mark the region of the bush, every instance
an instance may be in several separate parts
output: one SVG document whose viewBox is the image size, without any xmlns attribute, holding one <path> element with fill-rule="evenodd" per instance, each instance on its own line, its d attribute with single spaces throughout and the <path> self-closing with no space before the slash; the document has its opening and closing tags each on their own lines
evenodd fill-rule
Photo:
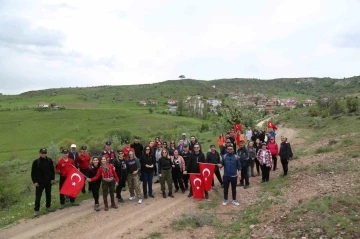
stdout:
<svg viewBox="0 0 360 239">
<path fill-rule="evenodd" d="M 333 148 L 329 146 L 323 146 L 318 148 L 315 150 L 316 155 L 317 154 L 325 153 L 333 151 Z"/>
<path fill-rule="evenodd" d="M 62 140 L 58 143 L 58 145 L 60 148 L 60 150 L 65 149 L 70 149 L 71 144 L 75 143 L 75 140 L 67 138 L 66 138 Z"/>
<path fill-rule="evenodd" d="M 0 172 L 1 170 L 0 179 L 0 209 L 2 210 L 18 202 L 18 197 L 13 196 L 16 195 L 13 185 L 13 181 L 11 181 L 12 177 L 10 175 L 10 170 L 9 168 L 4 166 L 0 166 Z"/>
<path fill-rule="evenodd" d="M 59 160 L 61 156 L 60 149 L 59 145 L 55 143 L 52 141 L 51 141 L 47 149 L 48 157 L 49 157 L 54 160 L 52 161 L 55 163 L 56 163 L 58 159 Z"/>
</svg>

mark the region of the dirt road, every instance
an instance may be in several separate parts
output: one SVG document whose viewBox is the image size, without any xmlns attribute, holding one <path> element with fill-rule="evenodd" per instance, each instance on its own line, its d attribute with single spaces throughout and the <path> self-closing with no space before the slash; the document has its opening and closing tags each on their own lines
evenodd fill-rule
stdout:
<svg viewBox="0 0 360 239">
<path fill-rule="evenodd" d="M 71 207 L 32 219 L 23 220 L 16 224 L 0 230 L 0 238 L 65 238 L 144 238 L 153 232 L 164 231 L 164 228 L 168 228 L 171 222 L 176 218 L 180 217 L 184 213 L 192 213 L 198 202 L 188 198 L 186 194 L 176 193 L 174 198 L 168 198 L 164 199 L 161 197 L 159 184 L 154 184 L 155 199 L 148 199 L 144 200 L 143 204 L 137 204 L 137 201 L 127 201 L 123 204 L 119 204 L 119 209 L 110 209 L 107 213 L 103 209 L 99 212 L 93 211 L 93 200 L 89 200 L 83 201 L 79 207 Z M 258 179 L 251 178 L 252 187 L 241 197 L 241 203 L 254 200 L 260 183 Z M 291 129 L 281 128 L 277 132 L 277 136 L 283 135 L 287 136 L 290 141 L 296 137 L 296 131 Z M 171 238 L 187 238 L 186 235 L 176 235 L 172 234 Z M 129 197 L 129 192 L 123 192 L 122 195 L 125 199 Z M 277 141 L 279 142 L 278 136 Z"/>
</svg>

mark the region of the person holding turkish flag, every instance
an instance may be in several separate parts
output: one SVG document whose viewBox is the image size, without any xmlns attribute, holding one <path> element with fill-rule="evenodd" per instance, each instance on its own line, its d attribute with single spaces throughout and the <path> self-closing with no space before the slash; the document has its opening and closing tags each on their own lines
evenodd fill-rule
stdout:
<svg viewBox="0 0 360 239">
<path fill-rule="evenodd" d="M 190 175 L 190 179 L 192 191 L 193 198 L 196 199 L 203 199 L 204 197 L 204 185 L 202 176 L 203 175 L 199 174 L 192 173 L 188 175 Z"/>
<path fill-rule="evenodd" d="M 67 176 L 63 185 L 61 188 L 60 192 L 61 194 L 69 196 L 75 198 L 79 193 L 82 189 L 85 181 L 85 176 L 74 167 L 70 167 L 68 171 Z"/>
<path fill-rule="evenodd" d="M 215 164 L 205 163 L 199 163 L 199 165 L 200 173 L 203 179 L 204 190 L 206 191 L 210 191 L 212 187 L 213 177 L 214 176 Z"/>
<path fill-rule="evenodd" d="M 61 193 L 61 190 L 69 174 L 69 172 L 75 165 L 74 161 L 70 158 L 68 158 L 69 151 L 67 149 L 63 149 L 62 152 L 62 158 L 57 162 L 56 167 L 56 173 L 60 175 L 59 187 L 60 195 L 60 210 L 64 209 L 65 207 L 65 195 Z M 70 197 L 69 196 L 70 200 L 72 206 L 79 206 L 79 204 L 75 202 L 75 197 L 71 196 Z M 83 186 L 82 184 L 81 187 Z"/>
</svg>

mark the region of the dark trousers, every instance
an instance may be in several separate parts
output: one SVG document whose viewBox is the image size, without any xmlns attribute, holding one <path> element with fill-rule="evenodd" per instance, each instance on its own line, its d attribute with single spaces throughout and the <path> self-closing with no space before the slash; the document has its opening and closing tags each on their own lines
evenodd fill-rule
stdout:
<svg viewBox="0 0 360 239">
<path fill-rule="evenodd" d="M 125 187 L 127 178 L 126 176 L 121 178 L 119 183 L 115 190 L 116 192 L 116 198 L 120 199 L 122 198 L 121 196 L 121 192 L 124 187 Z"/>
<path fill-rule="evenodd" d="M 111 203 L 114 204 L 115 204 L 114 196 L 115 186 L 115 180 L 110 181 L 110 182 L 102 180 L 103 199 L 105 206 L 109 203 L 108 202 L 107 197 L 109 193 L 110 195 Z"/>
<path fill-rule="evenodd" d="M 250 184 L 249 181 L 249 177 L 248 173 L 249 163 L 248 161 L 241 161 L 241 176 L 240 183 L 243 184 L 244 184 L 245 181 L 245 185 L 249 185 Z"/>
<path fill-rule="evenodd" d="M 216 165 L 214 172 L 214 173 L 216 176 L 218 180 L 221 185 L 223 184 L 223 181 L 221 176 L 219 167 L 217 166 Z M 212 181 L 212 186 L 214 186 L 214 177 Z"/>
<path fill-rule="evenodd" d="M 99 204 L 99 191 L 101 183 L 101 180 L 96 180 L 98 181 L 91 182 L 90 185 L 92 193 L 95 203 L 95 204 Z"/>
<path fill-rule="evenodd" d="M 286 176 L 288 172 L 288 164 L 289 160 L 287 159 L 281 159 L 281 163 L 283 168 L 284 174 Z"/>
<path fill-rule="evenodd" d="M 51 187 L 52 187 L 51 183 L 45 184 L 47 183 L 39 183 L 39 185 L 40 186 L 36 187 L 35 194 L 35 205 L 34 209 L 35 211 L 39 211 L 42 194 L 42 193 L 45 188 L 46 202 L 46 206 L 47 208 L 51 206 Z"/>
<path fill-rule="evenodd" d="M 148 192 L 150 196 L 151 195 L 153 194 L 152 189 L 153 173 L 153 171 L 149 172 L 143 172 L 142 170 L 141 175 L 142 173 L 143 185 L 143 194 L 146 195 L 147 195 Z"/>
<path fill-rule="evenodd" d="M 261 167 L 262 167 L 262 181 L 264 182 L 268 182 L 269 180 L 271 167 L 267 167 L 264 163 Z"/>
<path fill-rule="evenodd" d="M 229 186 L 231 183 L 232 195 L 232 199 L 235 200 L 236 200 L 236 191 L 237 177 L 223 176 L 224 192 L 224 200 L 228 200 L 228 192 Z"/>
<path fill-rule="evenodd" d="M 257 158 L 255 158 L 256 170 L 258 175 L 260 175 L 260 164 Z"/>
<path fill-rule="evenodd" d="M 84 174 L 88 179 L 90 171 L 89 169 L 88 169 L 80 169 L 80 172 Z M 88 183 L 88 191 L 91 191 L 91 183 Z M 82 192 L 85 192 L 85 188 L 86 180 L 84 183 L 83 189 L 82 187 Z"/>
<path fill-rule="evenodd" d="M 182 177 L 183 175 L 181 171 L 179 170 L 181 169 L 173 169 L 172 172 L 172 177 L 174 184 L 176 190 L 180 190 L 178 189 L 181 188 L 181 190 L 185 190 L 184 184 L 183 181 L 183 177 Z"/>
<path fill-rule="evenodd" d="M 65 181 L 66 177 L 62 176 L 60 176 L 59 187 L 59 191 L 60 191 Z M 60 194 L 60 204 L 65 204 L 65 196 L 64 194 Z M 75 202 L 75 198 L 73 197 L 69 197 L 70 201 L 71 202 Z"/>
<path fill-rule="evenodd" d="M 185 189 L 186 191 L 189 187 L 189 176 L 190 175 L 186 174 L 181 177 L 183 177 L 184 187 L 185 185 Z"/>
<path fill-rule="evenodd" d="M 272 155 L 273 165 L 273 170 L 275 171 L 277 168 L 277 156 L 276 155 Z"/>
</svg>

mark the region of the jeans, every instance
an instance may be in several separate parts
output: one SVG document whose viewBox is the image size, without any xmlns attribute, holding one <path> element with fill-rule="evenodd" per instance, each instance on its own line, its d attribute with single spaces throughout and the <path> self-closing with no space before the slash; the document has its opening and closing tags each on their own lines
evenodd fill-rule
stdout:
<svg viewBox="0 0 360 239">
<path fill-rule="evenodd" d="M 60 191 L 65 181 L 66 177 L 62 176 L 60 176 L 59 187 L 59 191 Z M 60 204 L 65 204 L 65 196 L 64 194 L 60 194 Z M 69 197 L 71 203 L 75 202 L 75 198 L 73 197 Z"/>
<path fill-rule="evenodd" d="M 242 161 L 241 162 L 241 176 L 240 183 L 243 184 L 244 184 L 244 180 L 245 181 L 245 185 L 249 185 L 250 184 L 249 181 L 249 176 L 248 174 L 249 162 L 244 160 Z"/>
<path fill-rule="evenodd" d="M 282 168 L 283 166 L 284 176 L 286 176 L 288 172 L 288 165 L 289 159 L 286 159 L 282 158 L 281 160 Z"/>
<path fill-rule="evenodd" d="M 147 195 L 148 192 L 150 196 L 151 194 L 152 196 L 152 185 L 153 175 L 153 171 L 149 172 L 146 172 L 142 171 L 141 174 L 142 172 L 143 182 L 143 191 L 144 195 Z"/>
<path fill-rule="evenodd" d="M 277 156 L 276 155 L 272 155 L 273 165 L 273 170 L 275 171 L 277 168 Z"/>
<path fill-rule="evenodd" d="M 268 182 L 269 180 L 271 167 L 267 167 L 264 163 L 261 167 L 262 167 L 262 181 L 264 182 Z"/>
<path fill-rule="evenodd" d="M 39 185 L 40 186 L 36 187 L 35 194 L 35 205 L 34 209 L 35 211 L 39 211 L 42 194 L 42 193 L 45 188 L 46 202 L 46 206 L 47 208 L 50 207 L 51 203 L 51 188 L 52 186 L 50 182 L 48 184 L 44 183 L 39 183 Z"/>
<path fill-rule="evenodd" d="M 232 195 L 232 199 L 235 200 L 236 200 L 236 192 L 237 176 L 233 177 L 227 176 L 223 176 L 224 192 L 224 200 L 228 200 L 228 192 L 229 186 L 231 183 Z"/>
<path fill-rule="evenodd" d="M 91 190 L 95 203 L 95 204 L 99 204 L 99 191 L 101 183 L 101 180 L 98 180 L 90 183 L 91 187 L 92 190 Z"/>
</svg>

